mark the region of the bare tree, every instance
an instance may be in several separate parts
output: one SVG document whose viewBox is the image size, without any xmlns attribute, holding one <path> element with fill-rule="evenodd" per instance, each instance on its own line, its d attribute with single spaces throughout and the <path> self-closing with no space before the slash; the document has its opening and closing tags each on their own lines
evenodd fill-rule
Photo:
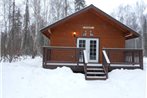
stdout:
<svg viewBox="0 0 147 98">
<path fill-rule="evenodd" d="M 31 55 L 32 51 L 31 53 L 32 49 L 32 45 L 33 43 L 32 38 L 30 32 L 30 28 L 29 30 L 30 26 L 30 19 L 29 8 L 29 4 L 28 0 L 26 2 L 24 17 L 23 26 L 23 30 L 21 44 L 21 54 L 24 55 Z"/>
<path fill-rule="evenodd" d="M 50 0 L 50 6 L 51 4 L 50 9 L 50 14 L 51 12 L 50 17 L 52 21 L 51 23 L 52 23 L 65 17 L 71 14 L 72 13 L 73 13 L 72 5 L 73 7 L 72 3 L 73 5 L 73 1 L 71 0 Z"/>
<path fill-rule="evenodd" d="M 18 55 L 19 57 L 20 49 L 20 44 L 21 40 L 20 36 L 21 32 L 21 24 L 22 24 L 21 20 L 21 16 L 19 8 L 16 8 L 15 1 L 16 0 L 13 0 L 12 6 L 12 10 L 9 11 L 9 17 L 8 17 L 10 21 L 9 22 L 9 30 L 7 36 L 8 34 L 7 38 L 8 40 L 8 44 L 6 48 L 8 54 L 9 54 L 8 58 L 9 56 L 8 60 L 9 58 L 9 62 L 13 62 L 11 61 L 16 58 Z"/>
<path fill-rule="evenodd" d="M 121 6 L 115 11 L 112 14 L 113 17 L 117 17 L 115 18 L 117 19 L 131 28 L 136 31 L 140 33 L 141 36 L 140 37 L 136 39 L 130 40 L 127 41 L 127 46 L 125 47 L 134 48 L 143 48 L 145 51 L 145 46 L 144 48 L 145 43 L 144 38 L 145 40 L 145 36 L 144 32 L 147 32 L 143 29 L 147 28 L 143 25 L 147 24 L 145 22 L 145 18 L 143 14 L 144 11 L 146 6 L 143 0 L 139 0 L 141 1 L 136 2 L 136 4 L 132 6 L 131 5 Z"/>
<path fill-rule="evenodd" d="M 9 60 L 9 62 L 13 61 L 16 58 L 21 55 L 31 55 L 33 59 L 36 55 L 41 55 L 42 45 L 43 45 L 48 42 L 47 41 L 42 35 L 40 32 L 40 29 L 45 26 L 58 20 L 67 16 L 73 12 L 74 10 L 73 11 L 74 0 L 26 0 L 24 15 L 22 15 L 18 6 L 16 5 L 15 0 L 1 0 L 1 6 L 3 10 L 2 16 L 4 21 L 2 21 L 1 26 L 2 24 L 1 32 L 1 36 L 0 34 L 3 43 L 1 44 L 2 54 L 1 58 L 2 57 L 5 59 Z"/>
<path fill-rule="evenodd" d="M 8 34 L 10 30 L 11 25 L 9 15 L 10 17 L 10 13 L 12 10 L 12 1 L 10 0 L 2 0 L 1 3 L 2 7 L 1 5 L 2 9 L 2 14 L 1 14 L 3 22 L 2 20 L 1 25 L 1 34 L 2 32 L 1 36 L 2 44 L 1 45 L 2 49 L 1 47 L 2 51 L 1 58 L 5 59 L 3 60 L 5 61 L 8 57 L 7 53 L 8 54 L 7 48 L 8 49 L 9 34 Z"/>
<path fill-rule="evenodd" d="M 47 22 L 44 24 L 45 26 L 48 25 L 50 22 L 50 14 L 49 10 L 50 6 L 50 1 L 48 0 L 43 0 L 43 4 L 42 8 L 43 6 L 42 10 L 43 8 L 42 13 L 42 15 L 43 19 Z"/>
<path fill-rule="evenodd" d="M 32 58 L 34 58 L 37 54 L 40 55 L 41 55 L 41 49 L 40 51 L 41 47 L 39 44 L 39 37 L 40 33 L 39 35 L 40 31 L 39 33 L 40 27 L 41 13 L 41 1 L 39 0 L 32 0 L 31 3 L 33 11 L 33 15 L 35 27 L 35 31 L 34 34 L 32 30 L 31 33 L 31 35 L 33 39 L 33 43 Z"/>
<path fill-rule="evenodd" d="M 14 50 L 14 47 L 13 47 L 15 43 L 14 43 L 14 29 L 15 29 L 15 27 L 14 24 L 16 24 L 14 23 L 15 22 L 15 0 L 13 0 L 13 3 L 12 3 L 12 14 L 10 9 L 10 13 L 9 13 L 9 19 L 10 21 L 9 21 L 9 25 L 10 25 L 9 28 L 11 29 L 9 30 L 9 41 L 8 41 L 8 47 L 7 47 L 7 50 L 9 54 L 9 62 L 12 62 L 13 59 L 14 57 L 14 51 L 16 51 Z M 10 25 L 10 22 L 12 25 Z M 11 26 L 11 27 L 10 27 Z"/>
</svg>

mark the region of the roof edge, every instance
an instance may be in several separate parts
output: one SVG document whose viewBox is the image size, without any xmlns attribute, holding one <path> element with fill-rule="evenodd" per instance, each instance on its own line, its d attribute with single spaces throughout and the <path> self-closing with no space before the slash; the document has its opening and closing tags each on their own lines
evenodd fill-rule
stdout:
<svg viewBox="0 0 147 98">
<path fill-rule="evenodd" d="M 92 4 L 76 12 L 72 13 L 72 14 L 65 17 L 59 20 L 58 20 L 55 22 L 47 26 L 42 28 L 42 29 L 39 30 L 41 31 L 42 33 L 45 29 L 50 28 L 54 26 L 63 21 L 69 20 L 68 19 L 73 17 L 81 13 L 81 12 L 85 12 L 83 11 L 90 9 L 92 7 L 96 7 Z"/>
<path fill-rule="evenodd" d="M 126 38 L 126 40 L 139 37 L 141 35 L 129 27 L 117 20 L 108 14 L 96 7 L 92 4 L 74 13 L 72 13 L 72 14 L 57 21 L 39 30 L 43 33 L 45 30 L 46 32 L 46 29 L 50 28 L 50 29 L 55 26 L 61 23 L 62 22 L 64 22 L 75 16 L 80 14 L 85 11 L 92 8 L 98 12 L 99 12 L 110 20 L 119 25 L 121 26 L 119 27 L 123 27 L 121 28 L 128 30 L 131 34 L 132 32 L 134 36 L 133 36 Z"/>
</svg>

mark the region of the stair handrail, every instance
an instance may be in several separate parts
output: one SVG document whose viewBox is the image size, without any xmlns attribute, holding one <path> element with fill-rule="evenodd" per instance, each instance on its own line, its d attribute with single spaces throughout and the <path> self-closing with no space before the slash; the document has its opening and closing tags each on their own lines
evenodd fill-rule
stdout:
<svg viewBox="0 0 147 98">
<path fill-rule="evenodd" d="M 84 63 L 86 63 L 87 65 L 88 61 L 86 50 L 83 50 L 83 54 L 84 58 L 82 59 L 84 59 Z"/>
<path fill-rule="evenodd" d="M 109 67 L 111 62 L 110 61 L 108 56 L 105 50 L 102 50 L 103 58 L 102 65 L 104 70 L 106 74 L 106 78 L 108 78 L 108 67 Z"/>
<path fill-rule="evenodd" d="M 107 63 L 111 64 L 110 63 L 110 61 L 107 54 L 105 50 L 102 51 Z"/>
<path fill-rule="evenodd" d="M 85 77 L 86 79 L 87 72 L 86 68 L 87 69 L 88 60 L 86 50 L 83 50 L 83 59 L 84 67 Z"/>
</svg>

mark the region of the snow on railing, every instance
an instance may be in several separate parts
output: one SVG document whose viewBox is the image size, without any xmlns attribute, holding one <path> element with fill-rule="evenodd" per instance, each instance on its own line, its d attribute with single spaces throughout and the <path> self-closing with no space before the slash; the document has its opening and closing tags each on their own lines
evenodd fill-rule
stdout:
<svg viewBox="0 0 147 98">
<path fill-rule="evenodd" d="M 88 61 L 86 50 L 83 50 L 84 58 L 85 63 L 86 63 L 87 65 Z"/>
<path fill-rule="evenodd" d="M 110 64 L 110 61 L 105 50 L 102 51 L 106 60 L 106 62 Z"/>
</svg>

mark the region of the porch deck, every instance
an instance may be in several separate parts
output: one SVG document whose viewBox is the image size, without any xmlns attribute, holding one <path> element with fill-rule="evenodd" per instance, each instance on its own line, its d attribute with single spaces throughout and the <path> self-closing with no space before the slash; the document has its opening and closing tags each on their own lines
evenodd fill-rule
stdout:
<svg viewBox="0 0 147 98">
<path fill-rule="evenodd" d="M 57 66 L 61 67 L 65 66 L 69 67 L 68 66 L 70 67 L 71 66 L 84 66 L 84 64 L 82 63 L 79 64 L 75 63 L 46 63 L 46 66 L 50 67 L 51 66 Z M 132 67 L 139 67 L 140 69 L 140 65 L 138 64 L 133 64 L 135 65 L 129 64 L 124 64 L 126 63 L 122 64 L 110 64 L 110 67 L 127 67 L 125 68 Z M 102 64 L 88 63 L 87 66 L 102 66 Z"/>
<path fill-rule="evenodd" d="M 84 67 L 84 64 L 80 63 L 82 64 L 72 63 L 46 63 L 45 68 L 52 69 L 54 69 L 58 67 L 65 67 L 63 66 L 67 67 L 71 67 L 70 68 L 77 66 L 75 67 Z M 131 65 L 133 64 L 110 64 L 109 68 L 109 72 L 110 71 L 114 69 L 122 69 L 120 68 L 127 69 L 141 69 L 139 64 Z M 91 67 L 96 66 L 100 67 L 103 65 L 101 64 L 96 64 L 88 63 L 87 66 L 93 66 Z M 83 72 L 83 70 L 80 71 Z M 76 73 L 76 70 L 75 71 Z"/>
<path fill-rule="evenodd" d="M 127 69 L 137 69 L 135 68 L 143 69 L 143 60 L 142 49 L 121 49 L 107 48 L 103 49 L 102 54 L 102 63 L 89 63 L 86 56 L 86 50 L 85 53 L 83 48 L 69 47 L 51 47 L 53 46 L 47 47 L 43 47 L 43 68 L 45 68 L 54 69 L 58 67 L 62 67 L 64 66 L 69 67 L 75 72 L 80 72 L 85 74 L 85 75 L 85 79 L 89 79 L 86 77 L 90 77 L 88 75 L 88 73 L 96 72 L 92 70 L 89 71 L 89 68 L 93 68 L 95 70 L 99 70 L 101 67 L 103 70 L 102 72 L 105 74 L 102 76 L 106 76 L 105 79 L 109 78 L 108 77 L 108 72 L 114 69 L 118 69 L 122 68 Z M 95 76 L 97 74 L 92 74 L 92 76 Z M 94 78 L 90 78 L 90 80 L 96 79 Z M 99 78 L 95 78 L 97 79 L 101 79 L 100 76 Z M 98 75 L 98 72 L 97 73 Z"/>
</svg>

